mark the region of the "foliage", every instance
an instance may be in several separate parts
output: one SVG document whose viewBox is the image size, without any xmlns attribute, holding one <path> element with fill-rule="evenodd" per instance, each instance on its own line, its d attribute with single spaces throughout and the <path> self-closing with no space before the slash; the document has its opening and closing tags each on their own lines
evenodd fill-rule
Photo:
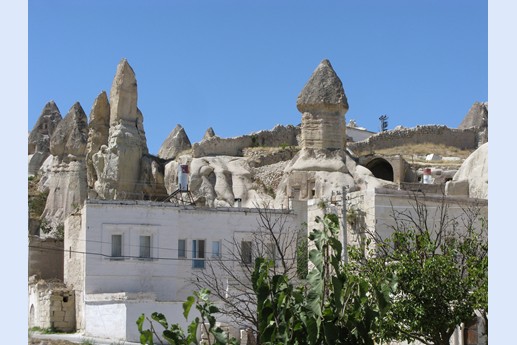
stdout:
<svg viewBox="0 0 517 345">
<path fill-rule="evenodd" d="M 154 344 L 154 336 L 160 344 L 165 340 L 168 344 L 175 345 L 208 344 L 220 345 L 227 344 L 238 345 L 237 339 L 229 338 L 222 328 L 216 326 L 216 320 L 213 314 L 219 313 L 219 309 L 209 300 L 210 291 L 206 289 L 202 289 L 193 296 L 189 296 L 183 304 L 183 316 L 188 322 L 188 317 L 191 309 L 194 304 L 199 313 L 200 317 L 196 317 L 189 325 L 186 332 L 177 324 L 169 324 L 166 318 L 162 313 L 153 312 L 150 319 L 143 314 L 136 321 L 140 335 L 140 343 L 150 345 Z M 209 335 L 204 339 L 198 339 L 197 334 L 198 327 L 202 327 L 204 334 Z M 160 337 L 154 327 L 153 321 L 161 325 L 164 329 Z M 147 319 L 151 328 L 144 330 L 144 324 Z"/>
<path fill-rule="evenodd" d="M 323 219 L 318 217 L 316 221 L 324 226 L 322 230 L 313 230 L 310 237 L 315 246 L 308 254 L 313 266 L 307 277 L 307 286 L 294 286 L 285 275 L 269 275 L 271 262 L 262 258 L 257 258 L 253 278 L 253 284 L 257 297 L 260 344 L 374 344 L 383 315 L 389 308 L 389 296 L 394 286 L 392 280 L 387 279 L 380 284 L 372 285 L 357 275 L 351 275 L 342 260 L 342 246 L 337 237 L 339 228 L 337 215 L 325 215 Z"/>
<path fill-rule="evenodd" d="M 396 276 L 398 284 L 396 293 L 392 300 L 392 306 L 386 314 L 381 336 L 386 339 L 404 340 L 410 342 L 417 340 L 425 344 L 449 344 L 449 340 L 457 325 L 472 320 L 475 310 L 481 310 L 485 315 L 488 310 L 487 290 L 488 286 L 488 244 L 485 234 L 487 222 L 479 221 L 479 212 L 473 209 L 464 209 L 462 214 L 463 226 L 459 224 L 458 219 L 449 217 L 448 206 L 443 202 L 434 216 L 430 217 L 428 208 L 416 198 L 413 212 L 393 212 L 395 223 L 393 235 L 385 239 L 375 237 L 375 248 L 364 257 L 357 251 L 350 251 L 350 257 L 360 263 L 356 267 L 360 275 L 374 284 L 385 277 Z"/>
</svg>

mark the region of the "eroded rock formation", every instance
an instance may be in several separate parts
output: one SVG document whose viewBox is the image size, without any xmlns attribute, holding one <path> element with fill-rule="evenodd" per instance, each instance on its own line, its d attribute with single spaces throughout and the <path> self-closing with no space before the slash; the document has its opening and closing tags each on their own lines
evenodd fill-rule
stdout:
<svg viewBox="0 0 517 345">
<path fill-rule="evenodd" d="M 488 142 L 482 145 L 465 160 L 454 176 L 452 181 L 448 182 L 446 186 L 446 193 L 449 195 L 461 195 L 473 198 L 488 199 Z"/>
<path fill-rule="evenodd" d="M 46 104 L 41 113 L 28 138 L 28 150 L 29 158 L 28 171 L 29 175 L 35 175 L 45 160 L 46 160 L 50 153 L 50 139 L 60 121 L 62 120 L 62 117 L 57 106 L 54 101 L 51 101 Z"/>
<path fill-rule="evenodd" d="M 473 128 L 477 129 L 478 133 L 478 146 L 488 142 L 488 102 L 475 102 L 469 110 L 462 121 L 458 127 L 460 129 L 464 129 Z"/>
<path fill-rule="evenodd" d="M 103 145 L 107 145 L 108 143 L 110 123 L 110 106 L 106 92 L 102 91 L 95 100 L 90 113 L 90 120 L 89 124 L 86 161 L 87 165 L 87 180 L 89 188 L 93 188 L 96 180 L 97 180 L 97 175 L 93 163 L 93 155 L 98 152 Z"/>
<path fill-rule="evenodd" d="M 191 143 L 183 127 L 178 124 L 165 140 L 160 148 L 158 153 L 158 157 L 166 160 L 173 159 L 181 152 L 187 150 L 191 148 Z"/>
<path fill-rule="evenodd" d="M 78 101 L 71 108 L 66 116 L 60 121 L 53 134 L 50 141 L 50 151 L 51 155 L 45 172 L 46 178 L 42 180 L 44 184 L 44 188 L 48 188 L 48 197 L 43 215 L 52 225 L 57 230 L 58 226 L 63 223 L 64 219 L 76 208 L 82 205 L 87 196 L 86 169 L 85 159 L 88 134 L 87 129 L 87 117 Z"/>
<path fill-rule="evenodd" d="M 349 107 L 342 83 L 336 74 L 328 60 L 323 60 L 315 70 L 299 95 L 297 101 L 297 108 L 302 114 L 302 124 L 301 145 L 303 148 L 326 149 L 343 149 L 345 144 L 346 136 L 345 129 L 346 129 L 344 116 Z"/>
<path fill-rule="evenodd" d="M 141 159 L 148 151 L 143 128 L 143 116 L 137 107 L 137 84 L 134 72 L 128 63 L 126 59 L 122 59 L 117 68 L 110 92 L 110 125 L 107 145 L 102 145 L 99 151 L 91 156 L 97 179 L 94 183 L 94 189 L 100 198 L 107 199 L 137 199 L 141 194 L 142 184 L 140 183 Z"/>
</svg>

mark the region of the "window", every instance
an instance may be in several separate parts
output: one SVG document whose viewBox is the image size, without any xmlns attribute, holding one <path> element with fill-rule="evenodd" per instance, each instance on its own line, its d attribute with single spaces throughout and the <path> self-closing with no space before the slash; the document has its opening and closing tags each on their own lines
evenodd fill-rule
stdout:
<svg viewBox="0 0 517 345">
<path fill-rule="evenodd" d="M 242 263 L 247 265 L 252 263 L 252 242 L 250 241 L 242 241 L 241 244 L 241 259 Z"/>
<path fill-rule="evenodd" d="M 220 257 L 221 255 L 221 245 L 220 241 L 212 241 L 212 257 Z"/>
<path fill-rule="evenodd" d="M 122 235 L 112 235 L 111 242 L 111 256 L 114 257 L 122 257 Z"/>
<path fill-rule="evenodd" d="M 192 268 L 204 268 L 205 266 L 205 240 L 194 240 L 192 241 L 193 261 L 192 259 L 193 264 Z"/>
<path fill-rule="evenodd" d="M 140 236 L 140 240 L 139 255 L 140 258 L 151 258 L 151 236 Z"/>
<path fill-rule="evenodd" d="M 178 258 L 186 258 L 186 240 L 184 239 L 179 239 L 178 242 Z"/>
</svg>

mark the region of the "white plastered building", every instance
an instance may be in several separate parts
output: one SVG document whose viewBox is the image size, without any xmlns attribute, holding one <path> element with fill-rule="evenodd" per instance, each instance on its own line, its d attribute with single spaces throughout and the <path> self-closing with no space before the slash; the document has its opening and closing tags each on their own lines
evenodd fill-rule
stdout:
<svg viewBox="0 0 517 345">
<path fill-rule="evenodd" d="M 258 228 L 258 210 L 246 208 L 200 208 L 192 206 L 176 206 L 172 204 L 146 201 L 111 201 L 87 200 L 81 211 L 69 217 L 65 223 L 64 280 L 66 285 L 75 291 L 77 329 L 86 335 L 122 341 L 140 341 L 135 321 L 143 312 L 149 317 L 153 311 L 163 313 L 170 323 L 178 323 L 186 329 L 187 323 L 183 317 L 182 303 L 197 290 L 192 281 L 194 271 L 202 270 L 208 260 L 225 254 L 226 244 L 235 241 L 249 241 Z M 295 214 L 287 210 L 267 210 L 287 218 L 287 226 L 295 228 L 300 225 Z M 236 266 L 244 263 L 235 261 Z"/>
</svg>

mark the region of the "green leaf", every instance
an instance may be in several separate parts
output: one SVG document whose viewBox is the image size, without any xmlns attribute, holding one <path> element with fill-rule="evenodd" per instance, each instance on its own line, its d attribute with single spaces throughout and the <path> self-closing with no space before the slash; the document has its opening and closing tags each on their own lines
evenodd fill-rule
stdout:
<svg viewBox="0 0 517 345">
<path fill-rule="evenodd" d="M 163 314 L 155 312 L 153 314 L 152 312 L 151 318 L 159 323 L 166 329 L 168 328 L 168 325 L 166 317 Z"/>
<path fill-rule="evenodd" d="M 195 298 L 192 296 L 188 296 L 186 301 L 183 304 L 183 311 L 184 309 L 183 315 L 186 321 L 187 319 L 188 321 L 188 316 L 190 312 L 192 306 L 195 302 Z"/>
</svg>

